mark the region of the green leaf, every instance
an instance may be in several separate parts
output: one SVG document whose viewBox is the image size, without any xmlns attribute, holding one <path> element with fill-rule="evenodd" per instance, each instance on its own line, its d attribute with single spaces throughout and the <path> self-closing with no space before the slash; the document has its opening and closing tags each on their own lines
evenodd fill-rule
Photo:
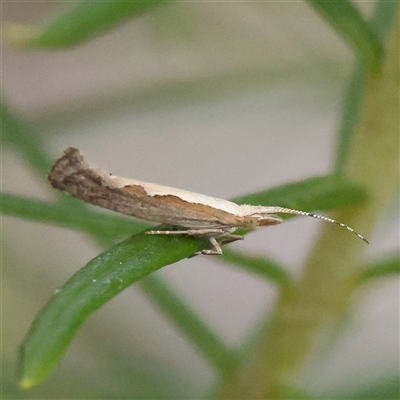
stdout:
<svg viewBox="0 0 400 400">
<path fill-rule="evenodd" d="M 207 240 L 198 238 L 182 237 L 178 239 L 174 236 L 162 235 L 146 235 L 142 233 L 121 242 L 92 260 L 83 268 L 76 273 L 66 284 L 57 291 L 35 320 L 26 339 L 21 348 L 21 379 L 20 384 L 22 388 L 27 389 L 39 384 L 56 366 L 65 352 L 67 347 L 86 318 L 110 299 L 135 282 L 166 265 L 176 262 L 183 258 L 188 257 L 208 246 Z"/>
<path fill-rule="evenodd" d="M 361 104 L 363 99 L 365 80 L 365 69 L 362 63 L 358 60 L 343 102 L 341 125 L 339 131 L 338 149 L 337 152 L 335 170 L 336 173 L 342 173 L 349 154 L 351 149 L 351 143 L 354 133 L 354 129 L 358 121 Z M 376 8 L 370 22 L 374 29 L 380 40 L 384 39 L 394 19 L 399 2 L 389 2 L 385 0 L 381 0 L 377 2 Z"/>
<path fill-rule="evenodd" d="M 327 21 L 345 40 L 351 44 L 355 51 L 363 61 L 368 70 L 376 72 L 379 70 L 383 56 L 383 52 L 381 44 L 377 36 L 371 26 L 363 17 L 351 2 L 347 0 L 338 0 L 334 1 L 328 0 L 307 0 L 310 4 L 320 15 L 324 17 Z"/>
<path fill-rule="evenodd" d="M 29 164 L 32 168 L 38 172 L 41 177 L 47 176 L 53 162 L 46 152 L 46 147 L 42 142 L 42 140 L 37 132 L 30 125 L 25 123 L 13 115 L 8 109 L 2 101 L 0 111 L 0 124 L 3 143 L 7 145 L 12 146 L 21 157 L 21 159 Z M 84 207 L 83 203 L 73 202 L 73 199 L 68 196 L 61 195 L 61 199 L 65 204 L 71 206 L 73 203 L 75 212 L 77 212 L 78 208 L 82 210 Z"/>
<path fill-rule="evenodd" d="M 289 274 L 276 262 L 271 259 L 263 257 L 256 257 L 224 249 L 222 260 L 230 264 L 245 268 L 248 271 L 254 272 L 258 275 L 279 286 L 282 286 L 290 283 L 291 281 Z"/>
<path fill-rule="evenodd" d="M 365 68 L 361 62 L 357 62 L 354 73 L 352 77 L 343 102 L 341 126 L 340 126 L 338 135 L 339 137 L 335 163 L 335 172 L 342 173 L 347 159 L 351 149 L 351 143 L 354 133 L 354 129 L 358 121 L 359 114 L 361 107 L 361 103 L 363 98 L 365 81 Z"/>
<path fill-rule="evenodd" d="M 259 205 L 280 206 L 304 211 L 319 210 L 329 210 L 346 207 L 361 203 L 367 199 L 367 193 L 361 186 L 353 183 L 341 176 L 337 175 L 327 175 L 329 176 L 313 177 L 305 180 L 287 184 L 271 189 L 236 198 L 232 200 L 239 204 L 250 204 Z M 282 218 L 288 218 L 293 217 L 290 215 L 282 215 Z"/>
<path fill-rule="evenodd" d="M 52 162 L 50 158 L 44 150 L 46 146 L 44 146 L 37 132 L 27 124 L 25 124 L 13 115 L 2 102 L 0 112 L 0 123 L 3 143 L 10 145 L 21 155 L 23 160 L 25 160 L 39 172 L 43 175 L 47 175 L 47 173 L 50 169 Z"/>
<path fill-rule="evenodd" d="M 366 376 L 364 381 L 358 384 L 358 388 L 356 389 L 344 391 L 339 385 L 334 393 L 328 393 L 322 397 L 323 399 L 336 400 L 342 400 L 346 399 L 357 400 L 398 400 L 400 397 L 400 391 L 398 373 L 398 367 L 395 370 L 388 373 L 382 377 L 382 371 L 378 374 L 376 374 L 370 377 Z M 380 376 L 377 380 L 376 376 Z"/>
<path fill-rule="evenodd" d="M 86 1 L 75 4 L 72 8 L 61 13 L 45 25 L 27 26 L 17 24 L 9 23 L 5 26 L 4 35 L 10 42 L 16 46 L 34 48 L 62 48 L 76 45 L 95 37 L 112 28 L 127 19 L 138 16 L 150 9 L 160 4 L 165 2 L 165 0 L 145 0 L 123 1 L 119 0 L 97 1 Z"/>
<path fill-rule="evenodd" d="M 217 335 L 207 326 L 206 322 L 202 321 L 190 307 L 185 304 L 161 279 L 152 275 L 138 283 L 145 292 L 157 305 L 159 309 L 165 313 L 186 336 L 206 357 L 216 369 L 219 372 L 226 375 L 231 373 L 237 364 L 237 356 L 233 351 L 229 350 Z"/>
<path fill-rule="evenodd" d="M 397 10 L 399 6 L 399 2 L 397 1 L 378 0 L 376 3 L 376 7 L 370 22 L 380 40 L 384 40 L 387 34 L 392 26 L 396 21 L 396 16 L 398 15 Z"/>
<path fill-rule="evenodd" d="M 283 385 L 281 387 L 282 400 L 312 400 L 312 398 L 307 394 L 302 391 L 298 388 L 293 386 Z"/>
<path fill-rule="evenodd" d="M 109 238 L 115 238 L 134 234 L 148 228 L 149 224 L 138 220 L 125 218 L 119 216 L 96 211 L 85 207 L 78 207 L 78 205 L 84 205 L 82 201 L 70 197 L 70 202 L 56 203 L 52 203 L 30 198 L 25 198 L 5 193 L 0 193 L 0 204 L 2 204 L 1 212 L 6 215 L 13 216 L 39 222 L 45 222 L 85 231 L 98 237 Z"/>
<path fill-rule="evenodd" d="M 368 266 L 360 271 L 359 275 L 356 278 L 356 282 L 359 284 L 364 284 L 378 278 L 383 278 L 383 277 L 399 275 L 400 273 L 400 259 L 398 255 L 384 260 L 381 260 Z"/>
</svg>

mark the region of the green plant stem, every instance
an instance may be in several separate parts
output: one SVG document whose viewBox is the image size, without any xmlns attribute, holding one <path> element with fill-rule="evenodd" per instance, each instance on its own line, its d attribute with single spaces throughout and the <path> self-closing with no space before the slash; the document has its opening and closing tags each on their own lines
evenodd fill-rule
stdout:
<svg viewBox="0 0 400 400">
<path fill-rule="evenodd" d="M 354 287 L 348 283 L 360 263 L 365 244 L 352 238 L 343 237 L 341 232 L 326 227 L 314 250 L 305 266 L 304 272 L 297 285 L 284 287 L 280 295 L 277 306 L 273 314 L 266 323 L 263 338 L 256 342 L 247 359 L 238 370 L 236 375 L 222 384 L 219 398 L 252 399 L 282 399 L 282 386 L 289 384 L 305 361 L 318 346 L 315 339 L 339 319 L 348 308 Z M 368 189 L 369 199 L 362 205 L 345 209 L 334 216 L 338 219 L 347 221 L 361 232 L 368 235 L 371 231 L 385 204 L 398 184 L 399 130 L 398 96 L 399 90 L 398 64 L 399 54 L 399 26 L 397 22 L 393 27 L 386 48 L 386 58 L 380 75 L 369 74 L 366 78 L 366 87 L 359 122 L 357 126 L 345 171 L 349 179 L 364 185 Z"/>
</svg>

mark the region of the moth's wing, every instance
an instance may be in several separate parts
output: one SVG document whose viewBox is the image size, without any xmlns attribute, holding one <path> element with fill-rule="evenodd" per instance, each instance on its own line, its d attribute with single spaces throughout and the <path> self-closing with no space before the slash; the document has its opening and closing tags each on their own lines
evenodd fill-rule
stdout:
<svg viewBox="0 0 400 400">
<path fill-rule="evenodd" d="M 114 176 L 107 173 L 96 167 L 92 166 L 78 149 L 71 147 L 65 150 L 63 156 L 56 161 L 49 175 L 48 179 L 52 186 L 86 202 L 108 209 L 149 221 L 180 226 L 192 229 L 222 228 L 227 230 L 239 226 L 241 218 L 234 213 L 239 206 L 224 200 L 180 190 Z M 198 198 L 200 203 L 195 203 Z"/>
<path fill-rule="evenodd" d="M 144 219 L 156 222 L 180 226 L 192 229 L 223 228 L 227 229 L 237 227 L 240 223 L 240 217 L 222 210 L 217 209 L 207 205 L 184 201 L 176 195 L 148 196 L 141 186 L 132 185 L 122 189 L 125 195 L 132 196 L 135 200 L 128 204 L 126 203 L 125 211 L 119 211 L 126 214 L 131 215 Z"/>
</svg>

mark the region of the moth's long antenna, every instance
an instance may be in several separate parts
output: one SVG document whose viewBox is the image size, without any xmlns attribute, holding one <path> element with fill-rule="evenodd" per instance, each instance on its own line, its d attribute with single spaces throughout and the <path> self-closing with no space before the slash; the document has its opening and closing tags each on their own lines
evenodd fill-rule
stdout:
<svg viewBox="0 0 400 400">
<path fill-rule="evenodd" d="M 307 216 L 323 220 L 340 226 L 348 230 L 353 233 L 361 239 L 368 244 L 369 244 L 368 240 L 358 233 L 352 228 L 345 224 L 337 221 L 325 216 L 298 210 L 290 209 L 282 207 L 278 207 L 272 206 L 274 207 L 268 207 L 270 210 L 270 212 L 277 213 L 295 214 L 300 215 Z"/>
</svg>

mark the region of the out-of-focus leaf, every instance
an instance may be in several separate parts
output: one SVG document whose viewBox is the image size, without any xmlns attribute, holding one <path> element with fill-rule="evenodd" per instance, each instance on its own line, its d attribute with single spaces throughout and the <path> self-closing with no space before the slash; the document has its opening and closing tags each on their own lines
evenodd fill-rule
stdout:
<svg viewBox="0 0 400 400">
<path fill-rule="evenodd" d="M 164 0 L 141 0 L 127 1 L 115 0 L 99 1 L 88 0 L 73 4 L 72 9 L 66 10 L 58 15 L 52 20 L 44 25 L 32 26 L 28 26 L 11 23 L 7 24 L 4 29 L 4 35 L 6 39 L 16 46 L 35 48 L 62 48 L 76 45 L 95 37 L 123 22 L 129 18 L 135 17 L 156 6 L 166 1 Z"/>
<path fill-rule="evenodd" d="M 190 340 L 201 351 L 217 370 L 220 374 L 230 374 L 237 364 L 237 357 L 235 353 L 228 349 L 217 335 L 209 329 L 206 323 L 199 318 L 193 310 L 192 310 L 172 292 L 167 285 L 158 278 L 152 275 L 138 283 L 145 292 L 167 316 L 171 320 L 176 324 L 179 328 Z"/>
<path fill-rule="evenodd" d="M 3 144 L 7 144 L 11 146 L 23 157 L 21 157 L 25 162 L 25 160 L 39 172 L 45 176 L 51 167 L 51 160 L 45 152 L 45 147 L 37 133 L 33 128 L 17 119 L 7 108 L 2 102 L 0 110 L 0 122 Z"/>
<path fill-rule="evenodd" d="M 400 273 L 400 258 L 398 256 L 378 261 L 376 264 L 370 265 L 362 269 L 359 274 L 356 278 L 357 284 L 363 284 L 369 282 L 378 278 L 383 278 L 383 277 L 399 275 Z"/>
<path fill-rule="evenodd" d="M 246 204 L 276 206 L 280 206 L 294 209 L 307 211 L 316 210 L 330 210 L 355 205 L 361 203 L 367 199 L 367 192 L 361 187 L 338 175 L 327 175 L 329 176 L 314 177 L 302 181 L 290 183 L 267 190 L 235 198 L 233 201 L 240 204 Z M 290 215 L 282 215 L 282 218 L 288 218 L 293 217 Z"/>
<path fill-rule="evenodd" d="M 376 3 L 376 7 L 372 16 L 370 23 L 380 40 L 384 40 L 388 31 L 395 21 L 399 5 L 399 1 L 378 0 Z"/>
<path fill-rule="evenodd" d="M 196 239 L 188 237 L 179 237 L 164 235 L 147 235 L 143 233 L 134 236 L 114 246 L 89 262 L 85 267 L 80 270 L 62 287 L 57 291 L 35 320 L 26 339 L 21 348 L 21 358 L 20 362 L 21 376 L 20 384 L 22 388 L 27 389 L 39 384 L 56 366 L 65 352 L 67 347 L 86 318 L 106 302 L 136 281 L 165 266 L 190 256 L 208 246 L 207 239 Z"/>
<path fill-rule="evenodd" d="M 307 394 L 301 391 L 298 388 L 286 386 L 282 386 L 281 390 L 282 392 L 282 400 L 312 400 L 312 398 Z"/>
<path fill-rule="evenodd" d="M 270 259 L 263 257 L 256 257 L 232 251 L 225 249 L 223 256 L 221 259 L 226 262 L 237 266 L 244 267 L 246 270 L 254 272 L 258 275 L 279 286 L 287 284 L 291 281 L 288 273 L 276 262 Z"/>
<path fill-rule="evenodd" d="M 350 1 L 346 0 L 330 1 L 332 0 L 308 0 L 311 6 L 331 24 L 334 29 L 342 36 L 344 40 L 348 41 L 363 61 L 369 71 L 378 71 L 383 57 L 383 52 L 381 44 L 371 25 L 366 21 L 360 13 Z"/>
<path fill-rule="evenodd" d="M 338 143 L 335 170 L 335 172 L 339 173 L 343 172 L 344 166 L 351 148 L 351 141 L 353 137 L 354 131 L 358 118 L 364 91 L 365 75 L 365 69 L 362 63 L 358 62 L 356 66 L 355 71 L 352 77 L 344 99 L 341 124 L 338 135 Z"/>
<path fill-rule="evenodd" d="M 342 173 L 349 153 L 351 149 L 351 141 L 354 133 L 354 129 L 358 121 L 359 113 L 363 97 L 365 80 L 365 69 L 362 63 L 358 60 L 343 102 L 341 126 L 340 127 L 335 169 L 335 173 Z M 396 15 L 396 11 L 398 6 L 398 2 L 389 2 L 385 0 L 381 0 L 377 2 L 376 8 L 372 17 L 370 23 L 380 40 L 383 40 L 393 21 Z"/>
<path fill-rule="evenodd" d="M 71 198 L 69 202 L 65 202 L 61 204 L 55 203 L 51 203 L 36 199 L 26 198 L 5 193 L 0 193 L 0 201 L 2 206 L 1 212 L 6 215 L 13 216 L 39 222 L 45 222 L 81 230 L 98 236 L 112 238 L 120 237 L 134 234 L 148 228 L 149 224 L 133 219 L 124 218 L 117 215 L 107 214 L 84 207 L 77 207 L 82 201 Z"/>
<path fill-rule="evenodd" d="M 358 390 L 346 391 L 348 392 L 340 391 L 340 386 L 335 393 L 329 393 L 322 397 L 323 399 L 336 400 L 342 400 L 346 399 L 357 400 L 398 400 L 400 397 L 400 391 L 398 375 L 398 370 L 394 372 L 387 377 L 374 382 L 373 377 L 364 381 L 360 386 Z"/>
</svg>

